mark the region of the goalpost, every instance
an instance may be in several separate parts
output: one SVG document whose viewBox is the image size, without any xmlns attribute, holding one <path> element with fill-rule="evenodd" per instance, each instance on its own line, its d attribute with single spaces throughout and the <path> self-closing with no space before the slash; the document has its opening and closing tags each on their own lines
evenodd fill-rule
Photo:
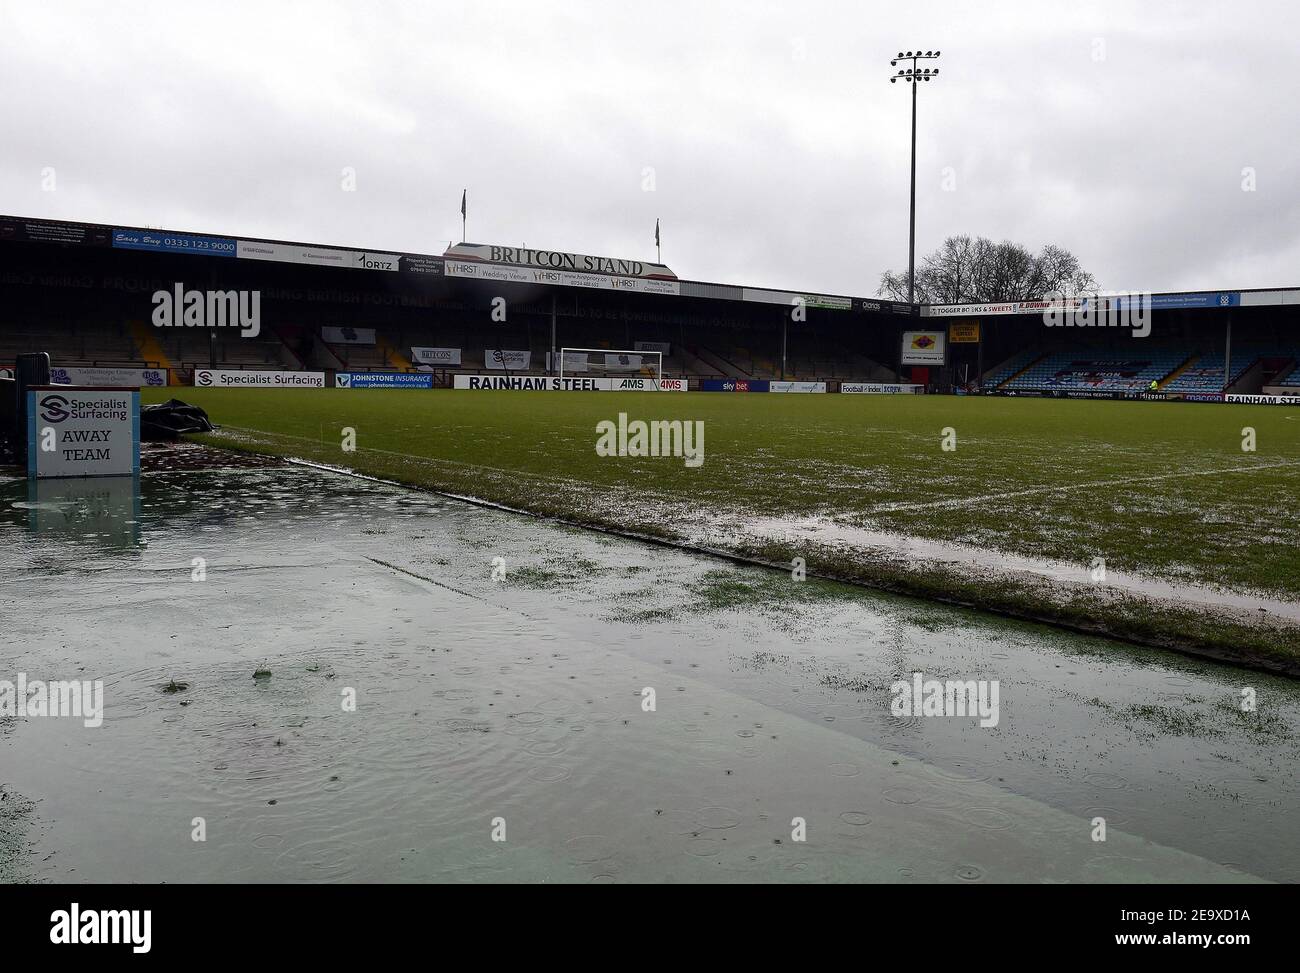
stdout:
<svg viewBox="0 0 1300 973">
<path fill-rule="evenodd" d="M 557 362 L 551 362 L 559 377 L 607 377 L 622 378 L 639 377 L 651 380 L 659 388 L 663 378 L 663 353 L 659 351 L 598 348 L 583 348 L 565 347 L 560 350 Z"/>
</svg>

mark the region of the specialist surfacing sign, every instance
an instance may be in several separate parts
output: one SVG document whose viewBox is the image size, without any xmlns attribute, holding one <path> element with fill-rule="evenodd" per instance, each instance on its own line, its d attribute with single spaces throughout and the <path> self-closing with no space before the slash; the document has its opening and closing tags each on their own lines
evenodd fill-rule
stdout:
<svg viewBox="0 0 1300 973">
<path fill-rule="evenodd" d="M 33 478 L 115 476 L 137 475 L 140 467 L 140 394 L 138 389 L 68 386 L 44 386 L 28 390 L 28 473 Z"/>
</svg>

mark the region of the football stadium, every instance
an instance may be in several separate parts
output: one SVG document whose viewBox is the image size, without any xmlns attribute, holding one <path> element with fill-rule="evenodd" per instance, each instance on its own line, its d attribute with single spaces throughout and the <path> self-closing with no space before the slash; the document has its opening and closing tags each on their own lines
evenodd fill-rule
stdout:
<svg viewBox="0 0 1300 973">
<path fill-rule="evenodd" d="M 1088 125 L 1080 104 L 1131 122 L 1112 79 L 1132 69 L 1132 33 L 1049 14 L 1051 44 L 1025 24 L 1009 32 L 1042 54 L 1045 81 L 1014 92 L 962 75 L 941 125 L 922 108 L 924 164 L 966 195 L 921 187 L 923 234 L 945 242 L 917 265 L 917 114 L 940 51 L 895 50 L 874 23 L 850 39 L 842 13 L 807 12 L 807 37 L 769 10 L 699 10 L 691 31 L 601 8 L 577 58 L 568 15 L 520 16 L 492 3 L 450 15 L 402 5 L 321 8 L 286 25 L 283 11 L 124 14 L 110 58 L 88 39 L 66 62 L 48 52 L 62 13 L 0 8 L 0 54 L 49 70 L 32 106 L 0 107 L 22 160 L 1 165 L 0 307 L 0 926 L 24 947 L 80 944 L 180 958 L 208 948 L 340 959 L 351 936 L 365 953 L 447 916 L 404 887 L 458 884 L 865 884 L 880 938 L 947 936 L 975 947 L 1249 944 L 1285 927 L 1272 885 L 1300 883 L 1300 285 L 1275 288 L 1295 234 L 1263 128 L 1243 135 L 1216 198 L 1197 169 L 1161 169 L 1186 144 L 1150 138 L 1136 160 L 1069 143 Z M 847 41 L 886 45 L 877 88 L 910 100 L 911 193 L 884 127 L 906 117 L 877 91 L 850 125 L 839 73 Z M 485 231 L 469 219 L 462 172 L 494 187 Z M 1202 65 L 1203 22 L 1152 62 Z M 212 39 L 177 53 L 138 39 L 174 36 L 172 14 Z M 1150 275 L 1166 289 L 1101 287 L 1065 244 L 1106 278 Z M 1150 124 L 1204 127 L 1191 99 Z M 949 15 L 992 45 L 983 17 L 950 4 Z M 661 249 L 659 206 L 676 206 L 674 250 Z M 905 275 L 877 266 L 901 247 L 908 229 Z M 361 25 L 357 9 L 389 13 L 395 23 Z"/>
<path fill-rule="evenodd" d="M 1300 349 L 1289 334 L 1300 290 L 1131 295 L 1085 301 L 938 307 L 679 279 L 664 265 L 504 247 L 457 245 L 437 256 L 3 217 L 0 223 L 11 474 L 4 486 L 9 644 L 105 679 L 102 719 L 119 730 L 71 750 L 80 721 L 41 736 L 13 733 L 28 758 L 6 773 L 15 802 L 8 840 L 58 852 L 33 862 L 10 847 L 9 878 L 58 881 L 723 880 L 1222 882 L 1300 877 L 1300 842 L 1294 829 L 1300 569 L 1293 504 L 1300 478 Z M 14 387 L 49 355 L 35 388 L 140 390 L 133 477 L 28 477 L 49 411 L 35 390 L 26 416 Z M 378 822 L 365 807 L 403 794 L 421 767 L 453 784 L 434 817 Z M 924 720 L 929 678 L 998 689 L 963 718 Z M 207 414 L 197 433 L 150 435 L 173 399 Z M 516 853 L 499 854 L 487 819 L 532 832 Z M 616 813 L 591 810 L 587 791 L 597 780 L 623 795 Z M 195 862 L 190 819 L 225 822 Z M 821 842 L 792 845 L 785 817 L 822 831 Z M 891 851 L 866 853 L 870 821 L 888 829 Z M 184 792 L 198 810 L 174 828 L 172 801 Z M 338 693 L 375 718 L 352 723 Z M 52 810 L 96 792 L 89 811 Z M 1099 819 L 1114 827 L 1104 847 L 1092 836 Z M 790 786 L 810 804 L 789 810 Z"/>
</svg>

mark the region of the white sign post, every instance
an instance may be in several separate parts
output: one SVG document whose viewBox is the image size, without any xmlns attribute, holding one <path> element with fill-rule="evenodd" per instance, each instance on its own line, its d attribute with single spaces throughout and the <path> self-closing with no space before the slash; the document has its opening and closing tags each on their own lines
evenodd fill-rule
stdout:
<svg viewBox="0 0 1300 973">
<path fill-rule="evenodd" d="M 137 389 L 68 386 L 46 386 L 28 390 L 28 473 L 33 478 L 110 476 L 138 475 L 140 467 L 140 393 Z"/>
</svg>

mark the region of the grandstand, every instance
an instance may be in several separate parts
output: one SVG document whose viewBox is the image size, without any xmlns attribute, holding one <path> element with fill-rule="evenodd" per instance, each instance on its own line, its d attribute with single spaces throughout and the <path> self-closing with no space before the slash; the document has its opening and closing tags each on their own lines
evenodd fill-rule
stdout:
<svg viewBox="0 0 1300 973">
<path fill-rule="evenodd" d="M 1183 352 L 1172 350 L 1153 350 L 1150 354 L 1106 357 L 1094 356 L 1084 357 L 1075 352 L 1055 352 L 1042 357 L 999 387 L 1009 390 L 1077 390 L 1135 392 L 1147 389 L 1152 381 L 1160 381 L 1173 372 L 1186 358 Z"/>
<path fill-rule="evenodd" d="M 1225 355 L 1221 352 L 1197 356 L 1194 361 L 1188 363 L 1165 382 L 1164 387 L 1167 391 L 1178 392 L 1220 392 L 1226 384 L 1230 385 L 1237 381 L 1253 362 L 1241 355 L 1237 356 L 1230 366 L 1232 370 L 1230 375 L 1225 375 Z"/>
<path fill-rule="evenodd" d="M 492 371 L 492 349 L 521 353 L 515 375 L 545 375 L 549 355 L 560 346 L 631 349 L 642 343 L 663 352 L 664 375 L 688 380 L 785 378 L 798 381 L 893 381 L 893 323 L 917 316 L 918 309 L 890 302 L 675 280 L 654 282 L 672 293 L 631 289 L 624 277 L 618 290 L 593 286 L 590 273 L 573 285 L 539 271 L 534 282 L 456 276 L 465 247 L 446 257 L 400 255 L 400 272 L 386 272 L 332 258 L 363 253 L 272 241 L 226 241 L 219 238 L 0 217 L 0 244 L 5 251 L 4 300 L 0 304 L 0 364 L 28 351 L 44 350 L 67 366 L 168 369 L 173 384 L 187 384 L 196 368 L 347 371 L 432 370 L 437 385 L 450 385 L 453 374 Z M 256 338 L 243 338 L 234 330 L 151 327 L 151 294 L 179 282 L 191 287 L 261 291 L 262 327 Z M 452 352 L 429 362 L 416 360 L 415 348 Z M 508 302 L 506 320 L 494 319 L 492 301 L 501 296 Z M 804 320 L 788 327 L 791 307 L 803 304 Z M 257 259 L 230 258 L 245 244 Z M 307 253 L 324 256 L 318 265 L 302 258 Z"/>
<path fill-rule="evenodd" d="M 478 254 L 506 250 L 459 244 L 442 256 L 396 254 L 379 269 L 371 251 L 0 217 L 3 275 L 0 280 L 0 368 L 22 352 L 45 350 L 61 365 L 121 369 L 166 369 L 170 384 L 188 385 L 196 368 L 306 370 L 326 372 L 430 371 L 436 386 L 451 386 L 455 375 L 499 371 L 490 352 L 508 348 L 512 375 L 548 375 L 549 356 L 561 346 L 617 349 L 652 348 L 663 353 L 663 374 L 698 388 L 720 380 L 822 382 L 832 392 L 843 383 L 913 383 L 938 392 L 954 389 L 1016 395 L 1132 396 L 1149 393 L 1153 380 L 1163 396 L 1212 399 L 1224 393 L 1300 387 L 1300 347 L 1292 337 L 1300 291 L 1205 292 L 1153 295 L 1153 334 L 1141 339 L 1122 329 L 1046 329 L 1040 304 L 916 307 L 867 297 L 833 296 L 683 280 L 661 265 L 639 277 L 570 276 L 537 268 L 497 268 Z M 178 283 L 215 290 L 256 290 L 262 295 L 260 332 L 244 338 L 237 330 L 151 326 L 152 293 Z M 950 342 L 939 360 L 917 365 L 899 354 L 903 331 L 931 331 L 939 335 L 958 321 L 982 329 L 978 343 Z M 494 300 L 505 298 L 505 320 L 494 317 Z"/>
</svg>

